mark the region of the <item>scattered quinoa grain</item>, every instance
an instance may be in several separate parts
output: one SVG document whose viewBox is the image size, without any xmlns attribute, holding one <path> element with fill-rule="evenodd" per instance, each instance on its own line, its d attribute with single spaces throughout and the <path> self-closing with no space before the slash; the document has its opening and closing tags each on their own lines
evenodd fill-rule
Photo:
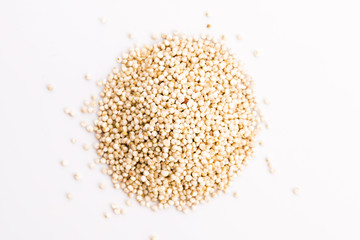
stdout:
<svg viewBox="0 0 360 240">
<path fill-rule="evenodd" d="M 238 192 L 234 192 L 233 195 L 234 198 L 238 198 L 239 196 Z"/>
<path fill-rule="evenodd" d="M 210 16 L 209 12 L 205 12 L 205 16 L 207 17 L 211 17 Z"/>
<path fill-rule="evenodd" d="M 153 40 L 157 40 L 158 38 L 159 37 L 155 34 L 152 34 L 151 37 Z"/>
<path fill-rule="evenodd" d="M 269 105 L 270 104 L 270 100 L 268 98 L 264 98 L 263 101 L 263 102 L 265 105 Z"/>
<path fill-rule="evenodd" d="M 93 163 L 89 163 L 88 167 L 91 169 L 93 169 L 95 166 L 95 164 Z"/>
<path fill-rule="evenodd" d="M 258 144 L 260 145 L 258 146 L 263 146 L 263 142 L 261 141 L 260 140 Z"/>
<path fill-rule="evenodd" d="M 81 127 L 86 127 L 87 125 L 86 121 L 81 121 L 80 123 Z"/>
<path fill-rule="evenodd" d="M 54 86 L 50 84 L 47 85 L 47 90 L 49 91 L 53 91 L 54 90 Z"/>
<path fill-rule="evenodd" d="M 75 138 L 71 138 L 71 143 L 75 144 L 77 141 Z"/>
<path fill-rule="evenodd" d="M 127 202 L 125 202 L 127 206 L 131 206 L 132 205 L 132 201 L 129 199 L 127 200 L 125 201 Z"/>
<path fill-rule="evenodd" d="M 60 165 L 64 167 L 68 165 L 67 161 L 63 160 L 59 163 L 62 164 Z"/>
<path fill-rule="evenodd" d="M 110 218 L 110 214 L 106 212 L 105 211 L 104 216 L 106 219 Z"/>
<path fill-rule="evenodd" d="M 134 37 L 133 34 L 129 33 L 131 34 L 128 34 L 128 38 L 131 39 L 135 38 Z"/>
<path fill-rule="evenodd" d="M 253 54 L 255 57 L 259 57 L 260 55 L 259 51 L 258 50 L 254 50 Z"/>
<path fill-rule="evenodd" d="M 84 151 L 85 149 L 86 151 L 90 149 L 90 146 L 88 144 L 84 144 L 83 147 Z"/>
<path fill-rule="evenodd" d="M 100 19 L 100 21 L 102 24 L 106 24 L 107 22 L 107 18 L 103 17 Z"/>
<path fill-rule="evenodd" d="M 77 173 L 73 175 L 74 179 L 78 181 L 79 180 L 81 179 L 81 175 Z"/>
<path fill-rule="evenodd" d="M 102 190 L 106 188 L 106 184 L 104 183 L 99 183 L 99 185 L 98 185 L 101 190 L 102 188 Z"/>
<path fill-rule="evenodd" d="M 212 26 L 209 24 L 207 24 L 206 27 L 209 28 Z"/>
<path fill-rule="evenodd" d="M 72 200 L 73 199 L 73 195 L 71 193 L 67 193 L 66 196 L 67 199 Z"/>
<path fill-rule="evenodd" d="M 300 189 L 298 187 L 294 187 L 296 188 L 293 188 L 293 194 L 295 195 L 299 195 L 300 193 Z"/>
<path fill-rule="evenodd" d="M 87 74 L 83 77 L 87 80 L 91 80 L 92 78 L 93 77 L 89 74 Z"/>
<path fill-rule="evenodd" d="M 237 34 L 236 37 L 237 40 L 242 40 L 242 36 L 239 34 Z"/>
<path fill-rule="evenodd" d="M 120 209 L 120 214 L 124 215 L 126 213 L 125 209 Z"/>
</svg>

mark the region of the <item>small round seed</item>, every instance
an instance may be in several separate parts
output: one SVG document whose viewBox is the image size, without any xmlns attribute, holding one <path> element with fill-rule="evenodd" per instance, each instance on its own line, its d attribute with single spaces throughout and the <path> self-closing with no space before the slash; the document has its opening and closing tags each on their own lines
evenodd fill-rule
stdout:
<svg viewBox="0 0 360 240">
<path fill-rule="evenodd" d="M 112 203 L 111 206 L 112 209 L 117 209 L 118 208 L 118 204 L 116 203 Z"/>
<path fill-rule="evenodd" d="M 103 84 L 103 82 L 101 81 L 97 81 L 96 85 L 97 83 L 97 86 L 101 87 Z"/>
<path fill-rule="evenodd" d="M 264 98 L 263 101 L 263 102 L 265 105 L 269 105 L 270 104 L 270 100 L 268 98 Z"/>
<path fill-rule="evenodd" d="M 65 166 L 64 167 L 68 165 L 67 161 L 63 160 L 60 162 L 61 166 Z"/>
<path fill-rule="evenodd" d="M 67 193 L 66 196 L 66 198 L 70 200 L 73 199 L 73 195 L 71 193 Z"/>
<path fill-rule="evenodd" d="M 95 164 L 93 163 L 89 163 L 88 167 L 91 169 L 93 169 L 95 166 Z"/>
<path fill-rule="evenodd" d="M 110 214 L 106 212 L 105 211 L 104 216 L 106 219 L 110 218 Z"/>
<path fill-rule="evenodd" d="M 222 40 L 226 40 L 227 39 L 226 35 L 222 35 L 221 38 Z"/>
<path fill-rule="evenodd" d="M 258 144 L 260 145 L 258 146 L 263 146 L 263 142 L 261 141 L 260 140 Z"/>
<path fill-rule="evenodd" d="M 85 149 L 86 151 L 90 149 L 90 146 L 88 144 L 84 144 L 83 147 L 84 151 Z"/>
<path fill-rule="evenodd" d="M 254 50 L 253 54 L 255 57 L 259 57 L 260 55 L 259 51 L 258 50 Z"/>
<path fill-rule="evenodd" d="M 298 187 L 294 187 L 296 188 L 293 188 L 293 194 L 295 195 L 299 195 L 300 193 L 300 189 Z"/>
<path fill-rule="evenodd" d="M 134 38 L 133 34 L 129 33 L 128 36 L 129 39 L 133 39 Z"/>
<path fill-rule="evenodd" d="M 107 22 L 107 18 L 103 17 L 100 19 L 100 21 L 102 24 L 106 24 Z"/>
<path fill-rule="evenodd" d="M 47 90 L 49 91 L 53 91 L 54 90 L 54 86 L 50 84 L 47 85 Z"/>
<path fill-rule="evenodd" d="M 81 121 L 80 123 L 81 127 L 86 127 L 87 123 L 85 121 Z"/>
<path fill-rule="evenodd" d="M 92 78 L 93 77 L 89 74 L 87 74 L 83 77 L 87 80 L 91 80 Z"/>
<path fill-rule="evenodd" d="M 126 213 L 125 209 L 120 209 L 120 214 L 124 215 Z"/>
<path fill-rule="evenodd" d="M 104 189 L 106 188 L 106 184 L 104 183 L 99 183 L 99 188 L 103 190 Z"/>
<path fill-rule="evenodd" d="M 238 198 L 239 196 L 238 192 L 234 192 L 233 195 L 234 198 Z"/>
<path fill-rule="evenodd" d="M 125 200 L 127 201 L 125 202 L 127 206 L 131 206 L 132 204 L 132 203 L 131 199 L 127 199 L 129 200 Z"/>
<path fill-rule="evenodd" d="M 75 138 L 71 138 L 71 143 L 75 144 L 77 141 Z"/>
<path fill-rule="evenodd" d="M 239 34 L 237 34 L 236 37 L 237 40 L 242 40 L 242 36 Z"/>
<path fill-rule="evenodd" d="M 82 113 L 87 113 L 88 109 L 86 107 L 82 107 L 81 110 Z"/>
<path fill-rule="evenodd" d="M 207 17 L 211 17 L 210 16 L 209 12 L 205 12 L 205 16 Z"/>
<path fill-rule="evenodd" d="M 77 181 L 81 179 L 81 175 L 77 173 L 76 172 L 73 176 L 76 181 L 77 179 Z"/>
<path fill-rule="evenodd" d="M 206 27 L 209 28 L 212 26 L 209 24 L 207 24 Z"/>
<path fill-rule="evenodd" d="M 275 169 L 271 167 L 269 170 L 270 173 L 273 174 L 275 173 Z"/>
</svg>

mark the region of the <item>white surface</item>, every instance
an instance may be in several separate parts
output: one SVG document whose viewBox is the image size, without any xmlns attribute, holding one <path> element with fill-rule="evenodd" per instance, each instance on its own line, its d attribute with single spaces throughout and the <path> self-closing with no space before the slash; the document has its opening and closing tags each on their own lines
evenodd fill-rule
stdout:
<svg viewBox="0 0 360 240">
<path fill-rule="evenodd" d="M 359 239 L 360 214 L 359 133 L 360 74 L 359 67 L 360 42 L 359 21 L 359 1 L 191 1 L 57 1 L 0 1 L 0 96 L 1 124 L 0 147 L 1 151 L 0 170 L 0 239 L 53 239 L 119 239 L 134 240 L 147 239 L 154 233 L 160 240 L 207 239 L 294 239 Z M 95 158 L 95 152 L 82 151 L 81 144 L 94 142 L 93 136 L 81 129 L 79 123 L 83 118 L 78 114 L 73 120 L 62 112 L 65 106 L 78 110 L 82 101 L 99 92 L 94 80 L 102 80 L 116 63 L 115 58 L 133 44 L 126 36 L 130 31 L 140 43 L 151 43 L 150 33 L 170 32 L 175 29 L 192 34 L 207 32 L 219 36 L 225 33 L 228 37 L 228 44 L 246 64 L 257 83 L 256 90 L 260 100 L 266 96 L 272 101 L 270 106 L 262 106 L 272 126 L 271 130 L 263 132 L 259 139 L 264 140 L 264 148 L 259 148 L 257 156 L 234 183 L 230 191 L 239 191 L 240 199 L 234 199 L 231 194 L 221 196 L 187 215 L 171 210 L 154 213 L 137 205 L 128 208 L 126 216 L 114 216 L 107 220 L 103 216 L 104 211 L 110 211 L 109 203 L 116 201 L 124 207 L 125 194 L 111 189 L 109 177 L 101 174 L 98 167 L 94 170 L 87 169 L 87 164 Z M 264 156 L 270 156 L 277 172 L 269 175 Z M 76 172 L 83 173 L 83 180 L 75 183 L 71 175 Z M 301 195 L 297 197 L 291 193 L 294 186 L 301 188 Z M 59 161 L 65 158 L 70 164 L 67 168 L 60 167 Z M 102 191 L 96 186 L 100 182 L 107 182 L 107 189 Z M 64 196 L 67 191 L 73 193 L 75 199 L 68 201 Z M 251 54 L 257 48 L 262 56 L 256 60 Z M 88 72 L 94 79 L 88 83 L 82 76 Z M 56 88 L 52 93 L 45 90 L 49 82 Z M 79 142 L 73 146 L 70 142 L 70 137 L 76 137 Z M 237 41 L 234 36 L 239 33 L 243 36 L 243 41 Z M 104 25 L 98 20 L 105 16 L 109 22 Z M 203 14 L 208 10 L 212 16 L 208 20 Z M 207 22 L 213 26 L 209 31 L 205 27 Z"/>
</svg>

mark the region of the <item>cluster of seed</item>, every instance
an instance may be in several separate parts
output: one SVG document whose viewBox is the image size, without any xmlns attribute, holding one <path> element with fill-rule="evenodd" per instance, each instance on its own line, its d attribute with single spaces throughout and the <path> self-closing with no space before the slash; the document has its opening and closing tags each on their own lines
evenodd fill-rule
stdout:
<svg viewBox="0 0 360 240">
<path fill-rule="evenodd" d="M 255 137 L 259 130 L 260 119 L 257 112 L 257 105 L 252 87 L 252 79 L 242 70 L 241 65 L 234 56 L 222 43 L 208 36 L 195 37 L 162 35 L 163 40 L 151 46 L 132 49 L 122 56 L 120 69 L 115 68 L 108 78 L 100 95 L 98 117 L 95 122 L 94 131 L 99 143 L 95 145 L 102 162 L 109 165 L 107 173 L 112 176 L 113 187 L 122 189 L 130 196 L 136 196 L 136 200 L 143 206 L 149 206 L 154 210 L 173 206 L 184 212 L 226 190 L 236 175 L 240 174 L 254 153 Z"/>
</svg>

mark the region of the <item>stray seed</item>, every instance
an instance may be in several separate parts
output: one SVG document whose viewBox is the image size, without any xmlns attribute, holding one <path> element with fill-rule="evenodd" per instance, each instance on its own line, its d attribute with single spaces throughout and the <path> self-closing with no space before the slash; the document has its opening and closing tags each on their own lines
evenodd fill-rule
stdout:
<svg viewBox="0 0 360 240">
<path fill-rule="evenodd" d="M 81 178 L 80 174 L 77 173 L 73 175 L 74 179 L 77 180 L 77 181 L 81 179 Z"/>
<path fill-rule="evenodd" d="M 103 84 L 103 82 L 102 81 L 98 81 L 97 84 L 97 86 L 101 87 Z"/>
<path fill-rule="evenodd" d="M 99 164 L 100 163 L 100 159 L 96 159 L 94 160 L 95 164 Z"/>
<path fill-rule="evenodd" d="M 239 196 L 238 192 L 234 192 L 233 195 L 234 198 L 238 198 Z"/>
<path fill-rule="evenodd" d="M 54 87 L 53 85 L 49 84 L 47 86 L 47 90 L 49 91 L 53 91 Z"/>
<path fill-rule="evenodd" d="M 97 100 L 97 96 L 96 95 L 92 95 L 91 98 L 93 100 Z"/>
<path fill-rule="evenodd" d="M 270 129 L 270 124 L 268 123 L 266 123 L 265 126 L 266 129 Z"/>
<path fill-rule="evenodd" d="M 228 38 L 224 35 L 222 35 L 221 38 L 222 40 L 226 40 Z"/>
<path fill-rule="evenodd" d="M 93 169 L 95 166 L 95 164 L 93 163 L 89 163 L 88 167 L 91 169 Z"/>
<path fill-rule="evenodd" d="M 237 40 L 242 40 L 242 36 L 239 34 L 237 34 L 236 37 Z"/>
<path fill-rule="evenodd" d="M 85 121 L 81 121 L 80 123 L 81 127 L 86 127 L 87 123 Z"/>
<path fill-rule="evenodd" d="M 255 50 L 253 53 L 253 54 L 255 57 L 259 57 L 260 54 L 258 50 Z"/>
<path fill-rule="evenodd" d="M 125 202 L 127 206 L 131 206 L 132 205 L 132 201 L 129 199 Z"/>
<path fill-rule="evenodd" d="M 72 109 L 69 113 L 70 118 L 71 117 L 74 117 L 75 115 L 75 113 Z"/>
<path fill-rule="evenodd" d="M 64 111 L 66 114 L 70 114 L 70 110 L 71 111 L 69 108 L 65 108 Z"/>
<path fill-rule="evenodd" d="M 88 111 L 89 113 L 93 113 L 94 112 L 94 108 L 90 107 L 89 106 Z"/>
<path fill-rule="evenodd" d="M 110 214 L 106 212 L 105 214 L 104 212 L 104 216 L 107 220 L 110 216 Z"/>
<path fill-rule="evenodd" d="M 300 193 L 300 189 L 297 187 L 296 186 L 293 190 L 293 192 L 295 195 L 299 195 Z"/>
<path fill-rule="evenodd" d="M 212 26 L 209 24 L 207 24 L 206 27 L 209 28 Z"/>
<path fill-rule="evenodd" d="M 87 113 L 88 109 L 86 107 L 82 107 L 81 110 L 82 113 Z"/>
<path fill-rule="evenodd" d="M 158 207 L 156 205 L 152 205 L 151 208 L 152 212 L 153 210 L 154 212 L 158 210 Z"/>
<path fill-rule="evenodd" d="M 106 24 L 107 22 L 107 18 L 104 17 L 100 19 L 100 20 L 102 24 Z"/>
<path fill-rule="evenodd" d="M 269 170 L 270 173 L 273 174 L 275 173 L 275 169 L 271 167 Z"/>
<path fill-rule="evenodd" d="M 71 193 L 67 193 L 66 196 L 66 198 L 70 200 L 73 199 L 73 195 Z"/>
<path fill-rule="evenodd" d="M 89 125 L 89 126 L 86 127 L 86 130 L 89 132 L 93 132 L 93 127 Z"/>
<path fill-rule="evenodd" d="M 120 209 L 120 214 L 124 215 L 126 212 L 124 209 Z"/>
<path fill-rule="evenodd" d="M 263 146 L 263 142 L 261 141 L 260 140 L 258 144 L 260 145 L 258 146 Z"/>
<path fill-rule="evenodd" d="M 60 162 L 61 166 L 65 166 L 64 167 L 68 165 L 68 163 L 64 160 L 63 160 Z"/>
<path fill-rule="evenodd" d="M 187 214 L 189 210 L 188 208 L 183 208 L 182 211 L 184 214 Z"/>
<path fill-rule="evenodd" d="M 102 168 L 101 172 L 104 174 L 107 174 L 107 169 L 106 168 Z"/>
<path fill-rule="evenodd" d="M 86 151 L 90 149 L 90 146 L 88 144 L 84 144 L 83 147 L 84 151 L 85 149 Z"/>
<path fill-rule="evenodd" d="M 119 215 L 121 213 L 119 208 L 113 208 L 113 211 L 115 215 Z"/>
<path fill-rule="evenodd" d="M 268 98 L 264 98 L 263 101 L 263 102 L 265 105 L 269 105 L 270 104 L 270 100 Z"/>
<path fill-rule="evenodd" d="M 209 12 L 206 12 L 205 15 L 206 17 L 210 17 L 210 16 Z"/>
<path fill-rule="evenodd" d="M 103 190 L 104 189 L 106 188 L 106 184 L 102 183 L 100 183 L 99 186 L 99 188 Z"/>
<path fill-rule="evenodd" d="M 75 138 L 72 138 L 71 141 L 71 143 L 75 144 L 77 141 Z"/>
<path fill-rule="evenodd" d="M 91 80 L 92 78 L 93 77 L 89 74 L 87 74 L 83 77 L 87 80 Z"/>
<path fill-rule="evenodd" d="M 133 34 L 129 33 L 131 34 L 128 34 L 128 38 L 131 39 L 135 38 L 134 37 Z"/>
</svg>

